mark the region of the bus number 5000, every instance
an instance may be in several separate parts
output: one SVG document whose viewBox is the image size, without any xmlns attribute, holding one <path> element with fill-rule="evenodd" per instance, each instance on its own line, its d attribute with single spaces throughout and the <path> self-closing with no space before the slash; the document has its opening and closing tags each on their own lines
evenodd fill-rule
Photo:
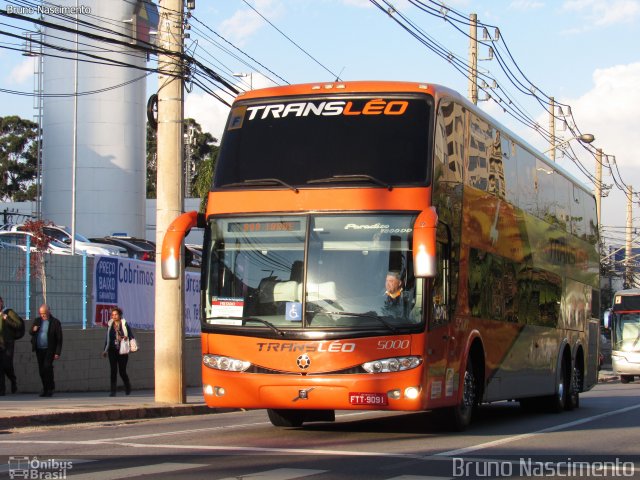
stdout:
<svg viewBox="0 0 640 480">
<path fill-rule="evenodd" d="M 388 340 L 384 341 L 378 341 L 378 350 L 399 349 L 405 349 L 409 347 L 409 340 Z"/>
</svg>

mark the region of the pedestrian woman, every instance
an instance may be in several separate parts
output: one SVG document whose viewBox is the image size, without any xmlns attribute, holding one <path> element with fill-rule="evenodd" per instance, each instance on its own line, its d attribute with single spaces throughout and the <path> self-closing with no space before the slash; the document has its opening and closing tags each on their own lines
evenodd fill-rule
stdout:
<svg viewBox="0 0 640 480">
<path fill-rule="evenodd" d="M 108 325 L 104 350 L 101 355 L 104 357 L 108 356 L 110 364 L 110 385 L 111 397 L 116 396 L 117 382 L 117 378 L 118 370 L 124 383 L 126 396 L 131 393 L 131 385 L 126 370 L 129 356 L 128 353 L 121 353 L 121 343 L 135 338 L 132 327 L 128 325 L 122 315 L 123 313 L 121 309 L 114 306 L 111 310 L 111 318 Z"/>
</svg>

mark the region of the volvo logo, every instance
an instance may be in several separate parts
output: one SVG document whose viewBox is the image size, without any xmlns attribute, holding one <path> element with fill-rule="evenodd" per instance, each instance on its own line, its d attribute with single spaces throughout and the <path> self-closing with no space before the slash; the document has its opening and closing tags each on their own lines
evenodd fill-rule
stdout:
<svg viewBox="0 0 640 480">
<path fill-rule="evenodd" d="M 315 389 L 315 387 L 311 387 L 307 389 L 302 389 L 298 391 L 298 396 L 293 399 L 292 398 L 292 402 L 295 402 L 299 400 L 307 400 L 309 397 L 309 392 L 310 392 Z"/>
<path fill-rule="evenodd" d="M 306 354 L 303 354 L 298 357 L 296 362 L 298 366 L 301 370 L 305 370 L 309 368 L 311 361 L 310 357 L 305 353 Z"/>
</svg>

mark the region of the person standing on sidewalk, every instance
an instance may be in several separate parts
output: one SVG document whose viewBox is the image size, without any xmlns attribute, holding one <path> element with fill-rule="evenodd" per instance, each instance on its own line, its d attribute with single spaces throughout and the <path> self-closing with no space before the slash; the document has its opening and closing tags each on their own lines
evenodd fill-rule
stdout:
<svg viewBox="0 0 640 480">
<path fill-rule="evenodd" d="M 116 396 L 118 370 L 124 383 L 126 396 L 131 393 L 131 384 L 126 370 L 129 356 L 128 352 L 126 353 L 121 353 L 121 343 L 126 340 L 135 339 L 132 327 L 128 325 L 126 321 L 123 317 L 123 311 L 118 307 L 111 308 L 111 318 L 108 324 L 104 349 L 101 356 L 105 357 L 108 356 L 110 364 L 110 397 Z"/>
<path fill-rule="evenodd" d="M 17 380 L 14 369 L 13 362 L 15 340 L 23 337 L 25 331 L 24 320 L 13 310 L 9 308 L 4 309 L 4 300 L 0 296 L 0 396 L 5 396 L 5 376 L 11 381 L 11 393 L 17 393 Z"/>
<path fill-rule="evenodd" d="M 55 388 L 54 377 L 54 361 L 60 358 L 63 338 L 62 331 L 61 322 L 51 315 L 50 308 L 48 304 L 42 304 L 39 309 L 39 317 L 34 320 L 30 332 L 31 336 L 32 348 L 36 355 L 38 363 L 40 377 L 43 385 L 43 389 L 39 396 L 43 397 L 51 397 Z"/>
</svg>

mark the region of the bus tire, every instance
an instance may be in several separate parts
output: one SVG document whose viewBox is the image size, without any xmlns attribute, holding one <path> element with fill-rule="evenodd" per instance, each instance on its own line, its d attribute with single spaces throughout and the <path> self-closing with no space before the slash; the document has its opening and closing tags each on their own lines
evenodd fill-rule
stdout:
<svg viewBox="0 0 640 480">
<path fill-rule="evenodd" d="M 581 371 L 576 367 L 575 367 L 572 374 L 570 384 L 571 386 L 567 397 L 567 401 L 565 405 L 565 410 L 571 410 L 579 408 L 580 399 L 579 395 L 581 387 Z"/>
<path fill-rule="evenodd" d="M 620 375 L 620 382 L 624 384 L 626 384 L 631 382 L 634 380 L 634 376 L 632 375 Z"/>
<path fill-rule="evenodd" d="M 268 409 L 267 411 L 269 419 L 274 426 L 279 427 L 299 427 L 303 424 L 304 418 L 304 411 L 283 409 Z"/>
<path fill-rule="evenodd" d="M 471 422 L 473 412 L 479 402 L 478 387 L 479 380 L 472 360 L 471 355 L 469 355 L 464 375 L 463 384 L 463 389 L 460 401 L 456 406 L 450 408 L 450 415 L 454 431 L 463 431 L 468 427 Z"/>
<path fill-rule="evenodd" d="M 558 370 L 556 378 L 556 390 L 555 394 L 546 397 L 547 410 L 551 413 L 559 413 L 568 408 L 570 390 L 571 386 L 571 377 L 569 368 L 570 368 L 565 359 L 563 358 L 560 369 Z"/>
</svg>

